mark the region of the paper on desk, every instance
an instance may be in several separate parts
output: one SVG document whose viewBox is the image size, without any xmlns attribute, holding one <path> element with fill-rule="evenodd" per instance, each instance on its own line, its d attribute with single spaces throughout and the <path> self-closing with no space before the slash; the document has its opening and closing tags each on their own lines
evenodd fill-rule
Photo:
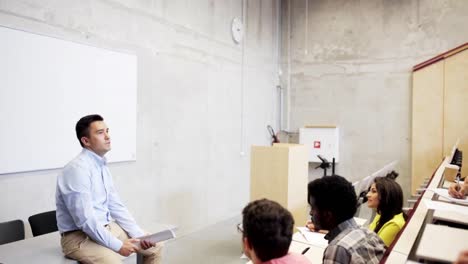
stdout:
<svg viewBox="0 0 468 264">
<path fill-rule="evenodd" d="M 305 227 L 295 227 L 300 231 L 293 235 L 293 240 L 310 244 L 321 246 L 326 246 L 328 245 L 328 241 L 324 238 L 325 234 L 317 232 L 311 232 L 309 228 Z M 362 218 L 354 217 L 354 219 L 358 225 L 362 227 L 365 223 L 366 225 L 367 219 Z"/>
<path fill-rule="evenodd" d="M 434 193 L 447 199 L 451 202 L 457 203 L 459 204 L 468 205 L 468 197 L 465 196 L 464 199 L 459 199 L 451 197 L 448 193 L 448 189 L 438 188 L 434 188 L 430 189 L 427 190 L 431 191 L 434 192 Z"/>
<path fill-rule="evenodd" d="M 293 235 L 293 240 L 319 246 L 325 246 L 325 248 L 328 244 L 328 241 L 324 238 L 325 234 L 311 231 L 306 227 L 298 227 L 296 228 L 300 231 Z"/>
<path fill-rule="evenodd" d="M 466 215 L 468 215 L 468 207 L 462 206 L 444 202 L 428 200 L 424 200 L 425 204 L 428 208 L 429 209 L 431 209 L 443 211 L 447 211 L 454 212 Z"/>
</svg>

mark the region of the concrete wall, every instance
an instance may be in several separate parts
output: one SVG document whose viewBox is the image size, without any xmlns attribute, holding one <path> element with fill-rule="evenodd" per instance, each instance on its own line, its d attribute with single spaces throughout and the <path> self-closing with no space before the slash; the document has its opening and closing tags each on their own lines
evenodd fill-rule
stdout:
<svg viewBox="0 0 468 264">
<path fill-rule="evenodd" d="M 353 181 L 361 178 L 375 171 L 390 161 L 399 159 L 399 180 L 408 196 L 410 182 L 411 76 L 412 66 L 429 58 L 466 42 L 468 37 L 463 29 L 467 23 L 468 2 L 456 0 L 449 1 L 389 0 L 366 1 L 344 0 L 327 1 L 321 0 L 283 1 L 282 24 L 282 55 L 281 59 L 282 79 L 282 86 L 287 89 L 287 104 L 286 111 L 289 111 L 289 124 L 285 121 L 283 127 L 293 131 L 305 125 L 338 125 L 340 129 L 340 161 L 336 172 Z M 322 171 L 313 171 L 311 166 L 310 179 L 321 175 Z"/>
<path fill-rule="evenodd" d="M 266 125 L 276 123 L 277 106 L 279 17 L 280 2 L 275 0 L 263 1 L 165 0 L 141 1 L 103 0 L 63 1 L 6 0 L 0 2 L 0 25 L 100 47 L 133 52 L 138 55 L 138 86 L 137 161 L 109 165 L 119 192 L 136 219 L 144 225 L 153 221 L 178 225 L 181 235 L 238 214 L 249 199 L 249 157 L 251 144 L 269 144 Z M 0 175 L 0 222 L 19 218 L 25 221 L 32 214 L 55 209 L 54 196 L 57 170 Z M 242 17 L 245 22 L 245 39 L 241 45 L 234 44 L 229 33 L 232 17 Z M 0 129 L 11 129 L 5 121 Z M 53 140 L 53 131 L 45 140 Z"/>
</svg>

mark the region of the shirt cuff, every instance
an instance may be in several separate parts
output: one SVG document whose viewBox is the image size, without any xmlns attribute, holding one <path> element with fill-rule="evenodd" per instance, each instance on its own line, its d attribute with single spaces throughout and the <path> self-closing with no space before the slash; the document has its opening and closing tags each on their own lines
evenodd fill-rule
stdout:
<svg viewBox="0 0 468 264">
<path fill-rule="evenodd" d="M 110 242 L 110 243 L 109 247 L 116 252 L 118 252 L 121 248 L 123 244 L 123 242 L 116 238 L 112 238 Z"/>
<path fill-rule="evenodd" d="M 133 230 L 130 232 L 129 231 L 129 236 L 132 238 L 137 238 L 145 235 L 146 234 L 142 229 L 138 228 L 139 229 Z"/>
</svg>

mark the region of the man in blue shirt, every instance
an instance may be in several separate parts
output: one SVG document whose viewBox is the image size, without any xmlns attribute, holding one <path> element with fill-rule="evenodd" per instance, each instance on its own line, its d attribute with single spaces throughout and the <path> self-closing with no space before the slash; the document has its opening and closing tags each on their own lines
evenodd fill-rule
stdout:
<svg viewBox="0 0 468 264">
<path fill-rule="evenodd" d="M 128 256 L 133 253 L 141 250 L 144 256 L 144 263 L 161 263 L 161 246 L 144 240 L 135 239 L 146 234 L 136 223 L 120 199 L 115 189 L 111 175 L 106 163 L 105 154 L 111 150 L 111 143 L 108 129 L 102 117 L 98 115 L 89 115 L 80 119 L 76 125 L 76 132 L 78 140 L 83 148 L 80 154 L 67 164 L 57 178 L 56 198 L 57 214 L 57 225 L 62 237 L 61 241 L 62 249 L 65 255 L 82 263 L 122 263 L 122 256 Z"/>
</svg>

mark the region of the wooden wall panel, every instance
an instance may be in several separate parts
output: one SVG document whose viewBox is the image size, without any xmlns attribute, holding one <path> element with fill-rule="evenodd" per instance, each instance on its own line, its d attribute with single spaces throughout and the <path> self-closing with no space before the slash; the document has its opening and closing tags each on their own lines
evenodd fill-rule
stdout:
<svg viewBox="0 0 468 264">
<path fill-rule="evenodd" d="M 412 171 L 411 192 L 415 194 L 416 188 L 423 182 L 424 178 L 431 176 L 439 164 L 443 156 L 443 111 L 444 61 L 442 60 L 417 71 L 413 73 L 412 116 Z"/>
<path fill-rule="evenodd" d="M 468 152 L 468 50 L 463 51 L 445 59 L 445 85 L 444 96 L 444 140 L 443 146 L 445 155 L 449 155 L 449 154 L 454 143 L 460 138 L 458 148 L 463 151 L 464 156 L 462 170 L 462 176 L 468 176 L 468 168 L 467 164 Z"/>
</svg>

